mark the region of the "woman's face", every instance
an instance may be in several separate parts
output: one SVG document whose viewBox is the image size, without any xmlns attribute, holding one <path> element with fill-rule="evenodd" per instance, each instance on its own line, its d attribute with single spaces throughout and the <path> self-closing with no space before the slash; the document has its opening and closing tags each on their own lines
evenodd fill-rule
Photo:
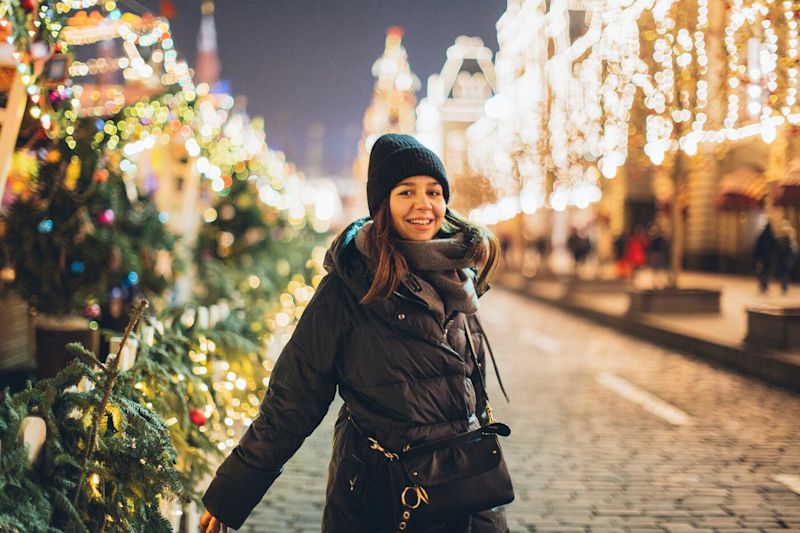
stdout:
<svg viewBox="0 0 800 533">
<path fill-rule="evenodd" d="M 442 226 L 446 209 L 446 204 L 443 194 L 442 187 L 437 180 L 430 176 L 419 175 L 406 178 L 399 183 L 391 190 L 389 205 L 391 219 L 393 228 L 400 238 L 408 240 L 422 241 L 432 239 Z"/>
</svg>

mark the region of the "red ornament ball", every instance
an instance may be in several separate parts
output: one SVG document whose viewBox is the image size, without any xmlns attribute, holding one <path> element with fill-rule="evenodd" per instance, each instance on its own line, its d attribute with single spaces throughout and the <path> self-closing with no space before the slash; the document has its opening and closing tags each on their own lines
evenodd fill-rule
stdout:
<svg viewBox="0 0 800 533">
<path fill-rule="evenodd" d="M 106 169 L 98 169 L 94 174 L 94 180 L 99 183 L 104 183 L 108 181 L 109 175 L 110 175 L 108 170 Z"/>
<path fill-rule="evenodd" d="M 114 223 L 115 217 L 115 212 L 111 209 L 107 209 L 97 215 L 98 223 L 105 225 L 110 225 Z"/>
<path fill-rule="evenodd" d="M 190 420 L 194 425 L 199 426 L 203 426 L 207 423 L 207 418 L 203 411 L 196 408 L 190 409 L 189 416 Z"/>
<path fill-rule="evenodd" d="M 84 309 L 84 316 L 95 319 L 101 317 L 102 311 L 100 305 L 96 303 L 91 304 L 87 304 Z"/>
<path fill-rule="evenodd" d="M 31 13 L 37 9 L 38 5 L 38 0 L 21 0 L 20 4 L 24 11 L 28 13 Z"/>
</svg>

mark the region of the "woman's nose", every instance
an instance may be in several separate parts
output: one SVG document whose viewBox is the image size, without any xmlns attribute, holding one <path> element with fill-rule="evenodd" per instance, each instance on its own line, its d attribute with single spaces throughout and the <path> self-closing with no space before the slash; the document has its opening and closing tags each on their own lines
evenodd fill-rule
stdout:
<svg viewBox="0 0 800 533">
<path fill-rule="evenodd" d="M 414 206 L 427 209 L 431 206 L 430 200 L 427 195 L 423 194 L 421 195 L 417 195 L 415 198 Z"/>
</svg>

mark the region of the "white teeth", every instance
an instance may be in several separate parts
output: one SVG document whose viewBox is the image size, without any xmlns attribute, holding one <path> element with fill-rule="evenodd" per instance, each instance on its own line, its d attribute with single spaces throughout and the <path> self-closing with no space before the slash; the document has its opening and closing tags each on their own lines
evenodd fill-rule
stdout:
<svg viewBox="0 0 800 533">
<path fill-rule="evenodd" d="M 413 220 L 409 220 L 410 223 L 417 225 L 426 225 L 432 222 L 432 220 L 428 219 L 417 219 Z"/>
</svg>

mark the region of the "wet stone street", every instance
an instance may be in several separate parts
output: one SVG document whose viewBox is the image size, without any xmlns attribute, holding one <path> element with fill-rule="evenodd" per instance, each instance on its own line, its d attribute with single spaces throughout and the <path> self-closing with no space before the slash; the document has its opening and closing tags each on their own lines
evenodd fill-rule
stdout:
<svg viewBox="0 0 800 533">
<path fill-rule="evenodd" d="M 483 298 L 481 316 L 492 342 L 512 403 L 505 404 L 490 370 L 489 385 L 497 418 L 512 426 L 513 435 L 502 442 L 515 485 L 516 501 L 506 509 L 511 532 L 775 532 L 800 531 L 800 493 L 800 460 L 800 396 L 692 358 L 611 331 L 497 288 Z M 319 532 L 334 418 L 339 405 L 338 399 L 322 424 L 285 468 L 285 472 L 243 526 L 242 532 Z"/>
</svg>

